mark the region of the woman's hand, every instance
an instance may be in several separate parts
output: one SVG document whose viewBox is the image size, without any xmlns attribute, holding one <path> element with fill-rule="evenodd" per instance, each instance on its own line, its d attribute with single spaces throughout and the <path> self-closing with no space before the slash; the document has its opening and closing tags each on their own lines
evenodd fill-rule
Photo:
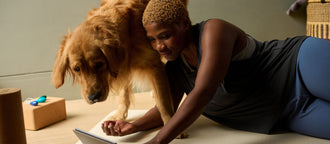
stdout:
<svg viewBox="0 0 330 144">
<path fill-rule="evenodd" d="M 130 134 L 136 132 L 137 128 L 134 124 L 121 120 L 116 120 L 118 121 L 104 121 L 101 126 L 104 133 L 109 136 L 122 136 Z"/>
</svg>

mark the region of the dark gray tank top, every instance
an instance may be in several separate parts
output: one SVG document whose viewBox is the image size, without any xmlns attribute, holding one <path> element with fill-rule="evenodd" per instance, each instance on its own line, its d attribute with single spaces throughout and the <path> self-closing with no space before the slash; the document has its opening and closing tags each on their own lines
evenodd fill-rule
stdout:
<svg viewBox="0 0 330 144">
<path fill-rule="evenodd" d="M 275 124 L 279 119 L 286 104 L 292 92 L 295 75 L 296 58 L 301 44 L 307 37 L 296 37 L 283 40 L 279 40 L 267 41 L 262 43 L 255 40 L 256 46 L 254 53 L 250 58 L 231 62 L 227 73 L 224 79 L 214 95 L 213 98 L 205 108 L 203 114 L 213 120 L 222 124 L 238 129 L 262 133 L 270 133 Z M 193 26 L 192 29 L 198 55 L 198 65 L 196 70 L 192 70 L 186 66 L 181 57 L 173 61 L 166 62 L 166 70 L 171 80 L 175 80 L 176 86 L 188 95 L 194 87 L 195 81 L 202 55 L 201 38 L 205 21 Z"/>
</svg>

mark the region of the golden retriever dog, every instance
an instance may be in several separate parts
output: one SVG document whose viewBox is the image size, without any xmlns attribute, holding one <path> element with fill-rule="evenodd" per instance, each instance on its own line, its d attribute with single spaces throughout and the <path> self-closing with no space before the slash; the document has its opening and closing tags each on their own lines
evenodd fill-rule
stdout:
<svg viewBox="0 0 330 144">
<path fill-rule="evenodd" d="M 174 113 L 170 89 L 163 62 L 161 61 L 160 56 L 157 52 L 153 50 L 146 37 L 145 31 L 142 25 L 142 14 L 149 0 L 103 0 L 101 6 L 88 12 L 87 20 L 81 24 L 71 33 L 70 32 L 64 37 L 57 54 L 52 75 L 52 82 L 57 89 L 62 86 L 67 73 L 73 77 L 74 82 L 78 82 L 81 87 L 81 96 L 90 104 L 106 100 L 110 92 L 119 94 L 119 105 L 116 113 L 110 120 L 125 120 L 131 101 L 133 93 L 132 86 L 136 77 L 148 79 L 154 94 L 156 105 L 161 114 L 164 125 L 168 121 Z"/>
</svg>

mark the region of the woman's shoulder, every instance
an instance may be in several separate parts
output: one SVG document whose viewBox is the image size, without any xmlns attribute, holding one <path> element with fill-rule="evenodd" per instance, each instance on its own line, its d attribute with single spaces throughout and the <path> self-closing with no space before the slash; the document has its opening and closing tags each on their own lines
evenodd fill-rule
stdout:
<svg viewBox="0 0 330 144">
<path fill-rule="evenodd" d="M 234 37 L 232 38 L 238 37 L 242 37 L 240 36 L 246 37 L 246 33 L 238 27 L 235 25 L 224 20 L 220 19 L 209 19 L 203 22 L 202 21 L 201 28 L 203 32 L 203 35 L 210 35 L 214 36 L 216 35 L 220 35 L 228 37 Z"/>
<path fill-rule="evenodd" d="M 226 21 L 221 19 L 206 19 L 208 20 L 201 21 L 193 25 L 193 27 L 200 26 L 198 27 L 203 27 L 206 25 L 204 24 L 211 25 L 217 25 L 223 23 L 227 22 Z"/>
<path fill-rule="evenodd" d="M 213 19 L 208 19 L 204 22 L 213 23 L 218 23 L 221 22 L 219 23 L 224 22 L 228 22 L 222 19 L 216 18 L 211 18 Z"/>
<path fill-rule="evenodd" d="M 204 37 L 207 39 L 203 39 L 209 43 L 215 43 L 219 42 L 224 43 L 234 43 L 233 46 L 233 54 L 235 54 L 242 50 L 245 46 L 247 37 L 245 32 L 238 27 L 233 24 L 221 19 L 210 19 L 204 22 L 203 31 L 202 37 Z"/>
<path fill-rule="evenodd" d="M 204 26 L 202 27 L 206 28 L 204 27 L 219 28 L 232 29 L 236 30 L 240 30 L 240 28 L 239 28 L 233 24 L 225 20 L 221 19 L 209 19 L 205 21 L 204 22 Z"/>
</svg>

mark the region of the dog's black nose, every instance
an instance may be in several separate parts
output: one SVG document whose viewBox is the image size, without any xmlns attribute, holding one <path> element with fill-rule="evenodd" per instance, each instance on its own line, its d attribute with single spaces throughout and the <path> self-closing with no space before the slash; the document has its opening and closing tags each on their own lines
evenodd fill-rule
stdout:
<svg viewBox="0 0 330 144">
<path fill-rule="evenodd" d="M 98 102 L 101 96 L 101 92 L 95 92 L 97 93 L 93 93 L 88 96 L 88 99 L 93 102 L 96 103 L 94 102 Z"/>
</svg>

